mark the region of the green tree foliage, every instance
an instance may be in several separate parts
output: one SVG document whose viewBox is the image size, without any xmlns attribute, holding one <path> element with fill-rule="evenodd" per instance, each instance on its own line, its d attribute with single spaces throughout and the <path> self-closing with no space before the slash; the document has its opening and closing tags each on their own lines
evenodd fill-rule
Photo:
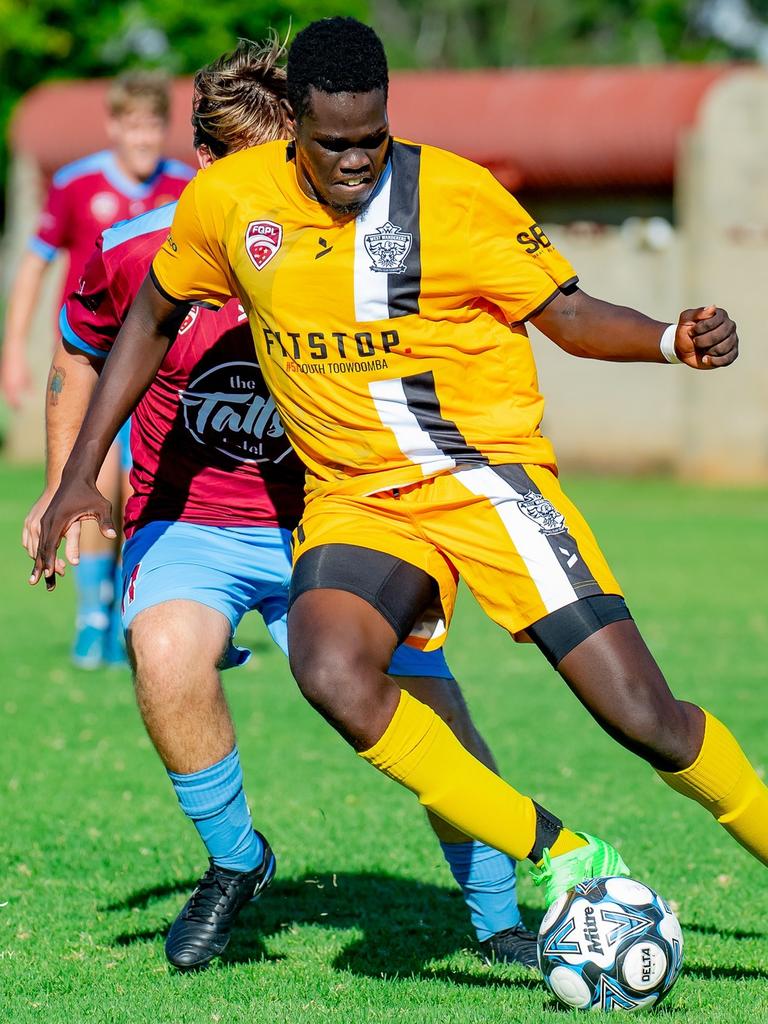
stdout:
<svg viewBox="0 0 768 1024">
<path fill-rule="evenodd" d="M 393 62 L 403 66 L 442 67 L 566 65 L 581 64 L 656 63 L 671 60 L 726 59 L 740 53 L 739 48 L 716 38 L 704 16 L 712 0 L 377 0 L 373 5 L 374 22 L 386 39 Z M 768 0 L 753 0 L 750 5 L 755 17 L 768 16 Z"/>
</svg>

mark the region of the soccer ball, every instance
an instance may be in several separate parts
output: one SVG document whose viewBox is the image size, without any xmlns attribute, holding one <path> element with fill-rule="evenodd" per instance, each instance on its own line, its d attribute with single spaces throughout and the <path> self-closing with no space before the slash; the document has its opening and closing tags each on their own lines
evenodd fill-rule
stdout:
<svg viewBox="0 0 768 1024">
<path fill-rule="evenodd" d="M 633 1011 L 658 1004 L 672 988 L 682 967 L 683 939 L 679 922 L 665 900 L 644 884 L 624 877 L 605 877 L 583 881 L 560 897 L 548 910 L 541 924 L 538 937 L 539 964 L 547 986 L 560 1001 L 571 1007 L 587 1010 L 614 1010 Z"/>
</svg>

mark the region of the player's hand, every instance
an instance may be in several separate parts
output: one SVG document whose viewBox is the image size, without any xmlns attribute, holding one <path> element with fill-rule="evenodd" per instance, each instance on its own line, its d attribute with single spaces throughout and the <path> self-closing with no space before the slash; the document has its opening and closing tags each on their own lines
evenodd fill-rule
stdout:
<svg viewBox="0 0 768 1024">
<path fill-rule="evenodd" d="M 79 529 L 71 529 L 85 519 L 95 519 L 103 536 L 114 540 L 117 535 L 113 524 L 111 503 L 99 492 L 95 485 L 76 477 L 63 481 L 41 518 L 39 538 L 33 570 L 29 579 L 30 584 L 35 585 L 44 576 L 47 590 L 55 590 L 57 553 L 61 539 L 66 535 L 65 555 L 70 564 L 75 565 L 79 562 Z"/>
<path fill-rule="evenodd" d="M 12 409 L 17 410 L 21 407 L 25 395 L 31 391 L 32 381 L 28 364 L 24 352 L 19 352 L 7 343 L 0 364 L 0 389 L 5 400 Z"/>
<path fill-rule="evenodd" d="M 29 511 L 24 521 L 22 532 L 22 545 L 34 561 L 38 548 L 40 531 L 40 521 L 53 496 L 54 492 L 46 489 Z M 64 575 L 65 562 L 57 557 L 55 569 L 57 575 Z M 79 523 L 73 525 L 70 529 L 79 531 Z"/>
<path fill-rule="evenodd" d="M 713 305 L 706 307 L 686 310 L 681 313 L 675 336 L 675 348 L 678 358 L 691 368 L 707 370 L 727 366 L 738 357 L 738 337 L 735 323 L 730 318 L 725 310 Z"/>
</svg>

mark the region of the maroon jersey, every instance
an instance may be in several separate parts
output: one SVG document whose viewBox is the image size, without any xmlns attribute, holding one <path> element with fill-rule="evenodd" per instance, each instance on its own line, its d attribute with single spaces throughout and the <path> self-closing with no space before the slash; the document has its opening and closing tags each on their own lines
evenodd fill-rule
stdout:
<svg viewBox="0 0 768 1024">
<path fill-rule="evenodd" d="M 230 301 L 219 311 L 193 306 L 183 323 L 160 368 L 157 377 L 140 402 L 131 421 L 132 486 L 135 492 L 126 505 L 125 536 L 151 520 L 183 521 L 215 526 L 295 526 L 302 511 L 304 468 L 291 449 L 257 363 L 247 319 L 236 299 Z M 106 357 L 173 219 L 175 203 L 118 225 L 102 233 L 85 268 L 79 290 L 69 295 L 60 313 L 60 327 L 65 341 L 88 354 Z"/>
<path fill-rule="evenodd" d="M 47 260 L 53 259 L 59 249 L 65 249 L 69 255 L 69 264 L 64 287 L 63 300 L 76 288 L 82 270 L 100 232 L 113 224 L 175 201 L 194 174 L 193 169 L 176 160 L 161 160 L 151 178 L 141 183 L 134 183 L 122 173 L 111 150 L 104 150 L 85 157 L 61 168 L 54 176 L 36 233 L 29 241 L 30 248 Z"/>
</svg>

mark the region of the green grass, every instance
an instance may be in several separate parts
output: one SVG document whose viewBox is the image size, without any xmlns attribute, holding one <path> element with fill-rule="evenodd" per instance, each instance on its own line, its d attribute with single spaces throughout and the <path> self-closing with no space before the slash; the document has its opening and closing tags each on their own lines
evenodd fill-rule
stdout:
<svg viewBox="0 0 768 1024">
<path fill-rule="evenodd" d="M 162 937 L 204 864 L 204 855 L 143 732 L 126 672 L 79 673 L 67 663 L 73 603 L 70 580 L 52 595 L 26 586 L 27 560 L 16 541 L 23 514 L 38 490 L 38 473 L 0 466 L 0 553 L 2 557 L 0 724 L 0 1022 L 61 1024 L 215 1024 L 219 1022 L 478 1022 L 567 1022 L 581 1015 L 559 1010 L 540 982 L 516 968 L 489 970 L 476 957 L 464 908 L 413 798 L 363 764 L 301 700 L 281 657 L 256 619 L 247 619 L 242 633 L 257 653 L 250 666 L 227 676 L 254 818 L 271 839 L 279 859 L 278 880 L 260 905 L 248 908 L 225 956 L 208 973 L 179 977 L 165 965 Z M 686 971 L 657 1018 L 689 1024 L 768 1022 L 768 901 L 765 870 L 731 841 L 702 810 L 669 791 L 649 769 L 604 737 L 532 647 L 517 647 L 464 595 L 448 646 L 448 656 L 507 777 L 573 823 L 617 843 L 633 871 L 676 903 L 686 938 Z M 768 612 L 766 491 L 708 490 L 664 482 L 581 480 L 568 488 L 588 516 L 629 596 L 630 606 L 675 689 L 725 717 L 758 765 L 766 766 Z M 541 898 L 523 874 L 519 897 L 530 922 L 540 918 Z"/>
</svg>

